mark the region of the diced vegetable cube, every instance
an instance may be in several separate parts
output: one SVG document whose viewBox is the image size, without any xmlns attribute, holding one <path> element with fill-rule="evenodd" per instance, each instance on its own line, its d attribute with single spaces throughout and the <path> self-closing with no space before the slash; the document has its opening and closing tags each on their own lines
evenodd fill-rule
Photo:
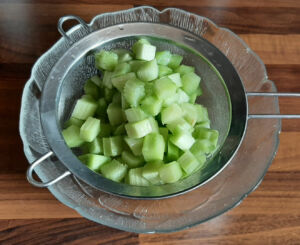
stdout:
<svg viewBox="0 0 300 245">
<path fill-rule="evenodd" d="M 116 125 L 120 125 L 124 120 L 122 114 L 122 110 L 121 106 L 114 103 L 110 103 L 107 109 L 107 113 L 110 124 L 114 126 Z"/>
<path fill-rule="evenodd" d="M 151 133 L 146 136 L 144 140 L 142 151 L 144 158 L 147 162 L 152 161 L 159 160 L 163 160 L 165 146 L 165 142 L 163 136 L 157 133 Z"/>
<path fill-rule="evenodd" d="M 102 155 L 90 154 L 83 154 L 85 155 L 80 155 L 78 158 L 89 168 L 94 171 L 99 171 L 101 166 L 106 163 L 110 161 L 110 158 Z"/>
<path fill-rule="evenodd" d="M 131 71 L 131 67 L 128 63 L 124 62 L 125 63 L 121 63 L 117 64 L 112 75 L 112 77 L 118 77 L 118 76 L 126 74 L 130 72 Z"/>
<path fill-rule="evenodd" d="M 101 138 L 100 137 L 96 137 L 92 142 L 88 143 L 87 142 L 88 152 L 94 154 L 99 154 L 103 153 L 103 142 Z M 101 123 L 101 127 L 102 129 L 102 125 Z"/>
<path fill-rule="evenodd" d="M 167 66 L 162 65 L 158 65 L 158 78 L 160 78 L 168 75 L 172 73 L 173 72 L 172 69 Z"/>
<path fill-rule="evenodd" d="M 98 87 L 100 87 L 102 83 L 100 77 L 96 75 L 92 77 L 91 76 L 90 80 L 95 83 Z"/>
<path fill-rule="evenodd" d="M 180 165 L 183 170 L 189 175 L 190 174 L 199 166 L 199 162 L 198 161 L 195 157 L 190 151 L 186 151 L 177 161 Z"/>
<path fill-rule="evenodd" d="M 136 58 L 136 59 L 148 61 L 153 60 L 155 57 L 156 47 L 150 44 L 143 44 L 141 43 L 137 45 L 135 50 Z"/>
<path fill-rule="evenodd" d="M 154 82 L 154 91 L 158 98 L 163 99 L 167 98 L 167 97 L 171 96 L 176 93 L 177 86 L 176 85 L 171 79 L 167 77 L 164 77 L 159 79 Z"/>
<path fill-rule="evenodd" d="M 191 66 L 183 65 L 181 65 L 174 70 L 176 72 L 181 74 L 179 75 L 185 75 L 183 74 L 191 73 L 192 71 L 192 74 L 195 70 L 195 68 Z"/>
<path fill-rule="evenodd" d="M 98 99 L 99 97 L 99 93 L 98 86 L 90 79 L 88 80 L 87 80 L 84 86 L 84 90 L 85 94 L 87 94 L 91 95 L 94 99 Z"/>
<path fill-rule="evenodd" d="M 177 160 L 179 157 L 180 149 L 176 146 L 170 141 L 168 141 L 167 157 L 167 161 L 169 162 L 173 161 L 177 161 Z"/>
<path fill-rule="evenodd" d="M 96 66 L 98 69 L 102 69 L 110 71 L 113 71 L 118 62 L 118 56 L 116 53 L 109 51 L 105 51 L 103 50 L 96 54 L 95 53 L 95 58 Z"/>
<path fill-rule="evenodd" d="M 120 136 L 112 136 L 114 137 L 104 138 L 103 139 L 103 147 L 104 155 L 107 156 L 116 156 L 121 155 L 121 154 L 123 150 L 123 138 Z"/>
<path fill-rule="evenodd" d="M 201 78 L 197 75 L 194 73 L 187 73 L 182 76 L 182 88 L 186 93 L 190 95 L 191 94 L 196 90 L 200 83 Z"/>
<path fill-rule="evenodd" d="M 142 176 L 143 168 L 133 168 L 128 171 L 128 183 L 129 185 L 140 186 L 149 186 L 150 184 L 150 182 Z"/>
<path fill-rule="evenodd" d="M 168 107 L 163 109 L 161 113 L 161 119 L 163 124 L 167 124 L 171 123 L 176 120 L 182 117 L 183 116 L 183 112 L 181 108 L 178 104 L 173 104 L 169 106 Z"/>
<path fill-rule="evenodd" d="M 146 96 L 141 102 L 141 108 L 148 114 L 152 116 L 154 116 L 158 115 L 161 110 L 162 104 L 162 103 L 161 99 L 157 98 L 156 94 L 151 96 Z"/>
<path fill-rule="evenodd" d="M 124 96 L 128 103 L 133 107 L 139 106 L 138 105 L 141 99 L 145 96 L 145 92 L 144 83 L 141 81 L 137 79 L 131 79 L 127 81 L 124 87 Z"/>
<path fill-rule="evenodd" d="M 83 140 L 87 142 L 91 142 L 96 138 L 100 131 L 100 120 L 92 117 L 89 117 L 84 123 L 81 127 L 80 130 L 80 136 Z"/>
<path fill-rule="evenodd" d="M 159 51 L 158 53 L 157 51 L 155 56 L 157 60 L 157 63 L 160 65 L 164 65 L 164 66 L 168 65 L 171 59 L 172 55 L 170 52 L 171 51 Z"/>
<path fill-rule="evenodd" d="M 137 73 L 138 78 L 143 81 L 146 82 L 152 81 L 153 80 L 157 78 L 158 76 L 159 69 L 157 63 L 155 59 L 148 61 L 142 64 L 138 70 Z"/>
<path fill-rule="evenodd" d="M 125 138 L 124 136 L 124 140 L 127 144 L 135 156 L 139 156 L 142 155 L 142 151 L 143 143 L 144 139 L 143 138 L 133 139 L 135 138 L 130 138 L 126 136 Z"/>
<path fill-rule="evenodd" d="M 159 169 L 163 166 L 163 162 L 161 161 L 154 161 L 147 163 L 142 169 L 142 176 L 146 179 L 152 184 L 154 185 L 159 184 L 163 183 L 162 182 L 159 175 Z"/>
<path fill-rule="evenodd" d="M 122 159 L 124 163 L 126 163 L 129 168 L 134 168 L 138 167 L 143 166 L 144 162 L 144 158 L 141 156 L 136 156 L 130 152 L 128 151 L 123 151 L 122 154 Z"/>
<path fill-rule="evenodd" d="M 127 133 L 130 138 L 141 138 L 152 132 L 153 129 L 152 128 L 151 121 L 150 123 L 149 119 L 144 119 L 144 120 L 132 123 L 129 123 L 125 125 L 125 128 Z"/>
<path fill-rule="evenodd" d="M 179 55 L 175 54 L 174 53 L 171 57 L 170 62 L 168 64 L 169 67 L 173 69 L 177 68 L 180 64 L 183 59 L 183 57 Z"/>
<path fill-rule="evenodd" d="M 136 78 L 136 76 L 134 72 L 130 72 L 130 73 L 125 74 L 115 77 L 114 76 L 111 80 L 111 82 L 115 88 L 117 88 L 119 92 L 123 93 L 123 91 L 125 84 L 128 80 Z"/>
<path fill-rule="evenodd" d="M 172 81 L 173 82 L 175 83 L 177 87 L 181 87 L 182 85 L 180 74 L 181 73 L 174 73 L 170 75 L 168 75 L 168 79 L 169 77 Z"/>
<path fill-rule="evenodd" d="M 147 118 L 147 116 L 143 110 L 138 107 L 134 108 L 130 108 L 126 110 L 125 109 L 125 114 L 128 121 L 129 122 L 135 122 L 140 121 L 146 118 Z"/>
<path fill-rule="evenodd" d="M 76 119 L 86 120 L 88 117 L 93 116 L 97 108 L 97 103 L 93 100 L 85 98 L 84 98 L 77 100 L 76 104 L 73 110 L 71 117 L 78 118 Z"/>
<path fill-rule="evenodd" d="M 181 178 L 182 174 L 182 171 L 180 166 L 177 161 L 173 161 L 173 162 L 166 164 L 160 168 L 159 173 L 161 180 L 165 183 L 173 183 L 177 181 Z"/>
<path fill-rule="evenodd" d="M 114 160 L 105 164 L 101 166 L 101 172 L 104 177 L 110 179 L 114 181 L 119 182 L 124 178 L 127 172 L 127 166 L 114 159 Z"/>
<path fill-rule="evenodd" d="M 78 126 L 72 125 L 62 131 L 62 134 L 66 143 L 70 148 L 77 147 L 83 144 L 84 142 L 84 141 L 80 136 L 80 128 Z"/>
<path fill-rule="evenodd" d="M 176 130 L 172 136 L 171 136 L 169 140 L 179 148 L 182 150 L 187 150 L 194 144 L 195 140 L 189 132 L 187 132 L 180 130 Z"/>
<path fill-rule="evenodd" d="M 84 120 L 76 119 L 78 118 L 71 117 L 69 120 L 64 123 L 64 128 L 66 128 L 72 125 L 74 125 L 80 127 L 81 127 L 84 122 Z"/>
</svg>

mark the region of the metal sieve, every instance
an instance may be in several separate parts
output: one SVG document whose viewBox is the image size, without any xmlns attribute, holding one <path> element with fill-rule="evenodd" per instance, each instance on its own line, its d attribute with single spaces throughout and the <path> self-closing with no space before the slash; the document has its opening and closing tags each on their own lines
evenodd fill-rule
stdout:
<svg viewBox="0 0 300 245">
<path fill-rule="evenodd" d="M 158 23 L 125 23 L 121 25 L 116 25 L 94 31 L 81 18 L 74 16 L 66 16 L 59 19 L 58 30 L 72 45 L 53 67 L 42 90 L 40 112 L 42 126 L 47 142 L 52 150 L 33 163 L 28 169 L 27 178 L 30 183 L 39 187 L 47 187 L 72 174 L 91 186 L 108 193 L 131 198 L 157 199 L 169 197 L 181 194 L 203 185 L 220 173 L 235 155 L 243 139 L 247 126 L 247 120 L 251 118 L 300 118 L 300 115 L 248 115 L 248 96 L 300 96 L 300 94 L 270 93 L 246 93 L 239 75 L 227 57 L 213 45 L 201 37 L 176 27 Z M 97 74 L 94 63 L 93 53 L 102 49 L 128 48 L 141 36 L 145 37 L 160 50 L 169 50 L 184 57 L 183 63 L 194 66 L 198 75 L 202 77 L 201 87 L 203 91 L 203 95 L 197 98 L 197 102 L 202 104 L 208 108 L 212 128 L 217 129 L 220 133 L 218 150 L 207 161 L 204 168 L 188 177 L 173 184 L 146 187 L 132 186 L 111 181 L 92 171 L 79 161 L 75 153 L 67 147 L 61 133 L 63 122 L 69 117 L 75 102 L 82 94 L 84 82 L 93 75 Z M 45 183 L 34 180 L 32 175 L 35 167 L 49 157 L 54 155 L 63 163 L 68 170 L 57 178 Z M 70 19 L 76 19 L 88 34 L 80 40 L 74 43 L 62 27 L 64 22 Z"/>
</svg>

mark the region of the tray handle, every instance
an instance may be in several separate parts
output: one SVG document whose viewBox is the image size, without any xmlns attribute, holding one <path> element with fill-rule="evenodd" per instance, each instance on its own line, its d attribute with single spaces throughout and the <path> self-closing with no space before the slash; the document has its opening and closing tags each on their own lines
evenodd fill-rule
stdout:
<svg viewBox="0 0 300 245">
<path fill-rule="evenodd" d="M 37 187 L 48 187 L 56 183 L 61 180 L 67 176 L 71 175 L 71 173 L 70 171 L 66 171 L 62 174 L 54 179 L 44 183 L 38 181 L 33 178 L 33 171 L 35 167 L 48 158 L 52 155 L 55 154 L 51 151 L 42 156 L 42 157 L 33 162 L 29 167 L 26 174 L 28 182 Z"/>
<path fill-rule="evenodd" d="M 63 23 L 69 20 L 75 20 L 85 29 L 89 32 L 89 27 L 87 23 L 84 20 L 77 16 L 73 15 L 66 15 L 68 16 L 64 16 L 59 19 L 57 28 L 58 28 L 59 33 L 71 44 L 75 43 L 74 42 L 72 39 L 63 28 Z"/>
<path fill-rule="evenodd" d="M 248 117 L 250 120 L 251 118 L 258 119 L 300 119 L 300 115 L 294 114 L 249 114 Z M 259 92 L 246 92 L 247 97 L 250 96 L 256 96 L 275 97 L 300 97 L 300 93 L 285 93 Z"/>
</svg>

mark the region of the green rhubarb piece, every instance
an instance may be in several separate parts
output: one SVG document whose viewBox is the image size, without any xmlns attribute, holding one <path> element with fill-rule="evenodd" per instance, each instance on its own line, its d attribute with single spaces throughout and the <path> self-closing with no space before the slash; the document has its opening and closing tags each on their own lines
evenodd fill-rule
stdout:
<svg viewBox="0 0 300 245">
<path fill-rule="evenodd" d="M 101 166 L 101 172 L 104 177 L 117 182 L 121 182 L 127 174 L 127 166 L 114 159 L 114 160 L 105 164 Z"/>
<path fill-rule="evenodd" d="M 136 59 L 141 60 L 149 61 L 155 59 L 156 47 L 150 44 L 142 43 L 140 43 L 136 45 L 135 50 L 134 49 Z"/>
<path fill-rule="evenodd" d="M 169 67 L 173 69 L 173 70 L 179 66 L 183 59 L 183 57 L 179 55 L 175 54 L 174 53 L 171 57 L 170 62 L 168 64 Z"/>
<path fill-rule="evenodd" d="M 182 89 L 178 89 L 177 92 L 177 103 L 179 104 L 187 102 L 191 101 L 190 100 L 189 94 L 188 96 Z"/>
<path fill-rule="evenodd" d="M 96 137 L 92 142 L 88 143 L 86 143 L 88 150 L 89 153 L 96 154 L 102 154 L 103 152 L 103 142 L 101 138 L 100 137 Z M 101 127 L 102 129 L 102 125 L 101 123 Z"/>
<path fill-rule="evenodd" d="M 193 128 L 192 127 L 184 118 L 180 118 L 178 119 L 173 121 L 172 123 L 168 124 L 167 123 L 167 128 L 173 133 L 177 130 L 185 131 L 187 132 L 191 132 Z"/>
<path fill-rule="evenodd" d="M 112 82 L 113 72 L 107 71 L 105 71 L 103 77 L 103 83 L 104 87 L 111 89 L 112 89 Z"/>
<path fill-rule="evenodd" d="M 172 81 L 173 82 L 175 83 L 177 87 L 181 87 L 182 85 L 180 74 L 181 73 L 174 73 L 170 75 L 168 75 L 168 79 L 169 77 Z"/>
<path fill-rule="evenodd" d="M 136 156 L 130 152 L 128 151 L 123 151 L 122 154 L 122 159 L 124 163 L 126 163 L 129 168 L 134 168 L 138 167 L 143 166 L 144 162 L 144 158 L 141 156 Z"/>
<path fill-rule="evenodd" d="M 104 91 L 104 97 L 107 103 L 113 102 L 112 101 L 113 97 L 115 93 L 115 90 L 114 89 L 106 88 L 105 86 Z"/>
<path fill-rule="evenodd" d="M 94 171 L 99 171 L 101 166 L 106 163 L 110 161 L 110 158 L 102 155 L 92 154 L 88 153 L 90 154 L 86 154 L 78 156 L 79 160 L 84 163 L 87 167 Z"/>
<path fill-rule="evenodd" d="M 141 99 L 145 96 L 145 92 L 144 83 L 141 81 L 137 79 L 131 79 L 127 81 L 124 88 L 124 96 L 128 103 L 133 107 L 139 106 L 138 105 Z"/>
<path fill-rule="evenodd" d="M 125 49 L 116 49 L 118 50 L 113 50 L 118 56 L 118 62 L 121 63 L 129 61 L 133 59 L 132 56 L 131 52 Z"/>
<path fill-rule="evenodd" d="M 109 71 L 113 71 L 118 62 L 118 56 L 116 53 L 109 51 L 102 50 L 101 52 L 95 54 L 95 60 L 96 68 L 101 69 L 103 69 Z"/>
<path fill-rule="evenodd" d="M 110 124 L 114 126 L 119 125 L 124 121 L 122 113 L 122 109 L 120 105 L 114 103 L 110 103 L 107 109 L 107 113 Z"/>
<path fill-rule="evenodd" d="M 112 85 L 117 89 L 118 89 L 119 92 L 123 93 L 123 90 L 126 82 L 131 79 L 136 78 L 136 76 L 134 72 L 130 72 L 126 74 L 125 74 L 115 77 L 114 76 L 111 80 Z"/>
<path fill-rule="evenodd" d="M 137 60 L 133 60 L 128 63 L 131 65 L 131 71 L 133 72 L 137 72 L 139 69 L 146 61 Z"/>
<path fill-rule="evenodd" d="M 72 125 L 74 125 L 80 127 L 81 127 L 84 122 L 84 120 L 76 119 L 78 118 L 71 117 L 69 120 L 64 123 L 64 128 L 66 128 Z"/>
<path fill-rule="evenodd" d="M 149 117 L 148 119 L 150 123 L 152 129 L 152 133 L 159 133 L 159 130 L 158 123 L 153 117 Z"/>
<path fill-rule="evenodd" d="M 183 112 L 181 108 L 178 104 L 173 104 L 163 109 L 161 113 L 161 119 L 163 124 L 169 124 L 178 119 L 182 117 L 183 116 Z"/>
<path fill-rule="evenodd" d="M 150 43 L 147 39 L 143 38 L 141 38 L 133 44 L 132 49 L 133 53 L 135 53 L 135 55 L 137 51 L 137 47 L 141 44 L 149 44 L 150 46 Z"/>
<path fill-rule="evenodd" d="M 89 117 L 93 116 L 97 109 L 97 102 L 94 101 L 94 100 L 87 98 L 82 98 L 78 100 L 77 101 L 73 110 L 71 117 L 77 118 L 78 119 L 85 120 Z"/>
<path fill-rule="evenodd" d="M 167 97 L 171 96 L 176 93 L 177 86 L 176 85 L 171 79 L 167 77 L 164 77 L 159 79 L 154 82 L 154 91 L 158 98 L 163 99 L 167 98 Z"/>
<path fill-rule="evenodd" d="M 164 127 L 159 127 L 159 135 L 160 133 L 163 137 L 165 142 L 169 141 L 168 140 L 169 131 L 168 128 Z"/>
<path fill-rule="evenodd" d="M 101 137 L 107 137 L 111 135 L 112 128 L 110 124 L 104 123 L 101 122 L 101 128 L 100 132 L 98 136 Z"/>
<path fill-rule="evenodd" d="M 181 65 L 174 70 L 175 72 L 180 73 L 181 76 L 188 73 L 195 72 L 195 68 L 191 66 L 183 65 Z"/>
<path fill-rule="evenodd" d="M 65 141 L 68 147 L 73 148 L 73 147 L 77 147 L 81 146 L 84 142 L 84 141 L 80 136 L 80 129 L 78 126 L 72 125 L 62 131 L 62 134 Z"/>
<path fill-rule="evenodd" d="M 180 150 L 180 149 L 176 146 L 170 141 L 168 141 L 167 153 L 167 157 L 166 158 L 168 162 L 175 161 L 179 158 Z"/>
<path fill-rule="evenodd" d="M 198 118 L 197 111 L 197 110 L 194 104 L 186 103 L 182 103 L 180 106 L 182 110 L 184 113 L 184 118 L 187 122 L 193 126 L 196 124 Z"/>
<path fill-rule="evenodd" d="M 158 78 L 160 78 L 166 76 L 170 74 L 172 74 L 173 70 L 167 66 L 163 65 L 158 65 Z"/>
<path fill-rule="evenodd" d="M 142 169 L 142 176 L 146 179 L 152 184 L 154 185 L 161 184 L 162 182 L 159 175 L 159 169 L 164 165 L 162 161 L 151 161 L 153 162 L 148 162 Z"/>
<path fill-rule="evenodd" d="M 172 143 L 182 150 L 187 150 L 194 144 L 195 140 L 189 132 L 180 130 L 175 130 L 175 131 L 171 137 L 169 139 Z"/>
<path fill-rule="evenodd" d="M 83 124 L 80 129 L 80 136 L 84 141 L 88 142 L 92 142 L 97 136 L 100 132 L 100 120 L 92 117 L 89 117 Z"/>
<path fill-rule="evenodd" d="M 105 156 L 116 156 L 121 155 L 121 154 L 123 150 L 123 140 L 122 136 L 111 136 L 113 137 L 103 138 L 103 151 Z"/>
<path fill-rule="evenodd" d="M 150 184 L 150 182 L 142 176 L 143 170 L 143 168 L 132 168 L 134 169 L 129 169 L 128 174 L 128 178 L 127 182 L 129 185 L 140 186 L 149 186 Z"/>
<path fill-rule="evenodd" d="M 96 115 L 102 117 L 106 116 L 107 104 L 106 100 L 104 98 L 100 98 L 98 101 L 98 106 L 96 111 Z"/>
<path fill-rule="evenodd" d="M 156 58 L 158 64 L 160 65 L 167 66 L 169 63 L 171 59 L 172 55 L 170 52 L 171 51 L 160 51 L 156 52 L 155 58 Z"/>
<path fill-rule="evenodd" d="M 126 124 L 125 127 L 127 134 L 130 138 L 141 138 L 145 136 L 153 131 L 152 125 L 148 118 L 141 121 L 129 123 Z"/>
<path fill-rule="evenodd" d="M 141 80 L 145 82 L 148 82 L 153 80 L 157 78 L 158 77 L 159 69 L 157 63 L 155 59 L 148 61 L 141 65 L 137 72 L 137 77 Z"/>
<path fill-rule="evenodd" d="M 119 92 L 115 92 L 112 99 L 112 103 L 115 104 L 122 106 L 121 105 L 121 94 Z"/>
<path fill-rule="evenodd" d="M 99 76 L 97 75 L 96 75 L 92 77 L 91 76 L 90 80 L 99 87 L 101 87 L 102 82 Z"/>
<path fill-rule="evenodd" d="M 161 180 L 165 183 L 173 183 L 177 181 L 181 178 L 182 174 L 182 171 L 180 166 L 178 162 L 174 161 L 170 163 L 164 165 L 160 168 L 159 173 Z"/>
<path fill-rule="evenodd" d="M 216 147 L 218 142 L 219 132 L 216 130 L 206 128 L 202 127 L 196 127 L 193 133 L 193 137 L 196 139 L 204 139 L 209 140 L 214 147 Z"/>
<path fill-rule="evenodd" d="M 125 63 L 121 63 L 117 64 L 112 75 L 112 77 L 118 77 L 118 76 L 126 74 L 130 72 L 131 71 L 131 67 L 128 63 L 124 62 Z"/>
<path fill-rule="evenodd" d="M 206 108 L 203 106 L 199 104 L 195 104 L 194 106 L 196 110 L 197 116 L 197 122 L 202 122 L 209 121 L 208 113 L 207 108 Z"/>
<path fill-rule="evenodd" d="M 144 139 L 142 151 L 145 161 L 150 162 L 148 161 L 163 160 L 165 146 L 165 142 L 163 136 L 157 133 L 152 133 L 147 135 L 146 135 Z"/>
<path fill-rule="evenodd" d="M 143 111 L 152 116 L 155 116 L 159 114 L 161 110 L 162 105 L 162 101 L 156 95 L 152 95 L 150 96 L 146 96 L 141 102 L 141 107 Z"/>
<path fill-rule="evenodd" d="M 128 121 L 129 122 L 135 122 L 140 121 L 146 118 L 147 118 L 147 116 L 144 111 L 140 108 L 138 107 L 134 107 L 136 108 L 130 108 L 126 110 L 125 109 L 125 114 Z"/>
<path fill-rule="evenodd" d="M 118 126 L 114 131 L 114 135 L 117 135 L 115 136 L 120 135 L 125 135 L 126 134 L 125 125 L 126 124 L 122 124 Z"/>
<path fill-rule="evenodd" d="M 98 86 L 90 79 L 88 80 L 87 80 L 84 86 L 84 90 L 85 94 L 88 94 L 91 95 L 96 101 L 99 97 L 99 93 Z"/>
<path fill-rule="evenodd" d="M 195 157 L 190 151 L 186 151 L 183 155 L 180 156 L 177 161 L 180 165 L 183 170 L 188 174 L 186 175 L 190 175 L 194 170 L 198 168 L 199 164 L 198 160 Z"/>
<path fill-rule="evenodd" d="M 179 94 L 175 93 L 174 94 L 168 97 L 163 100 L 163 107 L 167 107 L 173 104 L 178 102 L 178 95 Z"/>
<path fill-rule="evenodd" d="M 132 151 L 135 156 L 140 156 L 142 155 L 142 151 L 143 143 L 144 139 L 142 138 L 135 139 L 133 138 L 129 138 L 127 135 L 126 137 L 125 135 L 124 140 L 129 147 L 131 151 Z"/>
<path fill-rule="evenodd" d="M 182 88 L 186 93 L 190 95 L 194 92 L 195 92 L 198 87 L 200 83 L 201 78 L 197 75 L 194 73 L 186 73 L 188 74 L 184 74 L 181 79 L 182 81 Z"/>
</svg>

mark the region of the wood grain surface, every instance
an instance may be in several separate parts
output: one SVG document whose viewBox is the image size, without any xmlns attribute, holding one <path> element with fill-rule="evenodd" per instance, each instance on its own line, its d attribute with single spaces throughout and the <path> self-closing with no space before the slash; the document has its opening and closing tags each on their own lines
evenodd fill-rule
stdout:
<svg viewBox="0 0 300 245">
<path fill-rule="evenodd" d="M 236 33 L 260 56 L 266 65 L 269 78 L 274 81 L 279 91 L 286 92 L 300 92 L 300 0 L 253 0 L 249 1 L 233 0 L 224 1 L 220 0 L 171 0 L 167 1 L 155 0 L 140 1 L 136 0 L 100 0 L 96 1 L 88 0 L 0 0 L 0 163 L 0 244 L 125 244 L 146 244 L 150 245 L 173 244 L 272 244 L 300 244 L 300 120 L 283 120 L 279 149 L 275 159 L 259 188 L 252 193 L 236 208 L 212 220 L 187 230 L 169 234 L 135 234 L 117 230 L 99 225 L 80 217 L 76 212 L 60 203 L 45 189 L 34 188 L 25 180 L 25 173 L 28 163 L 24 155 L 18 131 L 20 101 L 23 87 L 30 75 L 31 68 L 38 57 L 51 47 L 60 36 L 56 28 L 58 17 L 69 14 L 79 15 L 88 23 L 96 14 L 130 8 L 135 6 L 150 5 L 160 9 L 168 7 L 178 7 L 207 17 L 219 25 L 230 29 Z M 281 113 L 300 113 L 300 100 L 293 98 L 281 98 L 280 103 Z"/>
</svg>

